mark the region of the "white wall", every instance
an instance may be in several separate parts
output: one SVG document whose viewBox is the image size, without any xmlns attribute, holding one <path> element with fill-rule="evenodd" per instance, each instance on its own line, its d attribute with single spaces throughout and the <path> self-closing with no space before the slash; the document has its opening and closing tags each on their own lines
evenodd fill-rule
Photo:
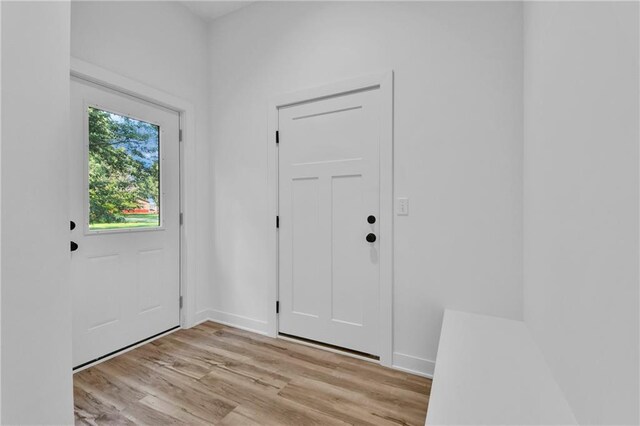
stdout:
<svg viewBox="0 0 640 426">
<path fill-rule="evenodd" d="M 524 318 L 581 424 L 639 424 L 639 387 L 638 246 L 638 146 L 639 88 L 638 3 L 532 2 L 525 5 L 525 118 L 524 189 L 525 205 Z"/>
<path fill-rule="evenodd" d="M 73 420 L 71 368 L 71 302 L 68 278 L 70 259 L 67 178 L 67 142 L 69 134 L 69 2 L 2 2 L 2 37 L 2 143 L 1 150 L 2 304 L 1 308 L 2 346 L 1 352 L 2 372 L 2 424 L 71 424 Z"/>
<path fill-rule="evenodd" d="M 210 277 L 208 253 L 211 245 L 209 197 L 210 192 L 208 120 L 208 90 L 209 84 L 207 38 L 207 25 L 181 5 L 173 2 L 142 1 L 108 2 L 73 2 L 71 8 L 71 55 L 191 102 L 196 110 L 195 122 L 196 170 L 184 170 L 188 174 L 192 173 L 195 178 L 186 190 L 188 197 L 196 196 L 195 211 L 186 212 L 186 220 L 195 222 L 189 222 L 190 229 L 195 229 L 196 245 L 197 252 L 187 254 L 195 258 L 196 270 L 195 277 L 187 277 L 191 284 L 195 282 L 196 320 L 200 319 L 210 305 Z"/>
<path fill-rule="evenodd" d="M 522 5 L 517 3 L 357 3 L 259 2 L 213 22 L 210 29 L 211 85 L 211 137 L 212 145 L 214 246 L 212 260 L 214 281 L 212 317 L 263 331 L 273 307 L 267 305 L 268 233 L 274 222 L 268 211 L 267 172 L 267 143 L 274 143 L 267 131 L 267 101 L 276 94 L 329 83 L 392 68 L 395 72 L 395 195 L 410 197 L 410 215 L 395 219 L 394 364 L 428 374 L 432 372 L 444 307 L 521 319 L 522 309 Z"/>
<path fill-rule="evenodd" d="M 2 418 L 2 385 L 1 387 L 2 379 L 1 369 L 2 363 L 2 355 L 1 322 L 2 303 L 1 300 L 2 278 L 1 274 L 2 268 L 2 246 L 1 239 L 2 235 L 1 207 L 0 208 L 0 423 Z M 1 159 L 2 123 L 2 102 L 0 101 L 0 201 L 1 199 Z M 0 53 L 0 100 L 2 99 L 2 56 Z M 1 29 L 2 25 L 2 2 L 0 2 L 0 49 L 2 45 L 2 33 Z"/>
</svg>

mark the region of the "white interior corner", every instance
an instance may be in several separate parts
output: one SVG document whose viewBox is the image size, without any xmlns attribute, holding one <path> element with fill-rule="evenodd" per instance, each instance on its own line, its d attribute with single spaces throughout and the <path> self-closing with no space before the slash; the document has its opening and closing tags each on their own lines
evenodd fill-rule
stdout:
<svg viewBox="0 0 640 426">
<path fill-rule="evenodd" d="M 207 320 L 271 337 L 294 334 L 283 325 L 282 264 L 293 270 L 283 253 L 280 227 L 283 164 L 275 140 L 284 108 L 368 91 L 363 102 L 375 104 L 378 216 L 376 287 L 358 296 L 376 294 L 374 342 L 334 344 L 375 358 L 382 366 L 433 379 L 427 422 L 434 424 L 638 424 L 640 420 L 639 162 L 640 108 L 640 8 L 638 2 L 536 1 L 485 2 L 233 1 L 77 1 L 35 2 L 1 1 L 0 6 L 1 81 L 0 218 L 0 424 L 69 424 L 73 422 L 74 280 L 79 280 L 68 245 L 75 193 L 69 179 L 75 155 L 69 143 L 74 137 L 72 78 L 177 114 L 181 142 L 176 170 L 179 256 L 173 256 L 179 276 L 179 328 L 187 329 Z M 304 343 L 317 347 L 311 333 Z"/>
</svg>

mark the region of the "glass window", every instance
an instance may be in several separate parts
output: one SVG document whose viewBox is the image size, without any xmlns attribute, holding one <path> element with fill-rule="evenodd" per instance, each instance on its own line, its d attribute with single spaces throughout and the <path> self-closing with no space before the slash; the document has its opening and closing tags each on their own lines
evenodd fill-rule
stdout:
<svg viewBox="0 0 640 426">
<path fill-rule="evenodd" d="M 156 125 L 92 107 L 88 107 L 89 151 L 89 230 L 104 230 L 160 227 L 160 167 L 159 163 L 160 137 L 160 128 Z"/>
</svg>

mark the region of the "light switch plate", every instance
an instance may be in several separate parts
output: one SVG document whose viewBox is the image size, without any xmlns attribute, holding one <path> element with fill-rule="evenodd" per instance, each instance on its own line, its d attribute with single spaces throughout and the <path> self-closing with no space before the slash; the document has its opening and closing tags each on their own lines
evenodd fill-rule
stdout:
<svg viewBox="0 0 640 426">
<path fill-rule="evenodd" d="M 408 198 L 404 197 L 398 197 L 397 200 L 396 207 L 396 211 L 397 215 L 404 215 L 404 216 L 408 215 L 408 202 L 409 202 Z"/>
</svg>

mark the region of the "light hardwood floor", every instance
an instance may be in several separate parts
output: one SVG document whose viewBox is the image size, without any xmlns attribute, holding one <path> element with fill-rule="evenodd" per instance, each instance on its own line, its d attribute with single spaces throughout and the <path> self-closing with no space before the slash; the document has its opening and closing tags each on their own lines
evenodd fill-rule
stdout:
<svg viewBox="0 0 640 426">
<path fill-rule="evenodd" d="M 181 330 L 73 375 L 76 424 L 142 424 L 153 425 L 176 424 L 200 425 L 207 424 L 234 425 L 331 425 L 336 424 L 423 425 L 431 386 L 431 380 L 385 368 L 369 362 L 278 339 L 274 339 L 211 322 L 207 322 L 187 330 Z"/>
</svg>

